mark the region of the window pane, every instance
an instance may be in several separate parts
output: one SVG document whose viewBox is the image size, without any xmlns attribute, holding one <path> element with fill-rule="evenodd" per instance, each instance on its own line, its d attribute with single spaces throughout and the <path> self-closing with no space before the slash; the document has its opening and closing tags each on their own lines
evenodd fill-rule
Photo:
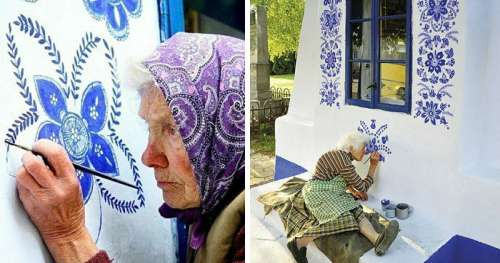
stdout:
<svg viewBox="0 0 500 263">
<path fill-rule="evenodd" d="M 380 0 L 380 11 L 379 15 L 381 16 L 400 15 L 406 14 L 406 0 Z"/>
<path fill-rule="evenodd" d="M 351 19 L 371 18 L 371 0 L 354 0 L 352 1 L 351 2 Z"/>
<path fill-rule="evenodd" d="M 371 87 L 370 87 L 373 83 L 372 72 L 372 68 L 370 63 L 354 62 L 351 65 L 351 81 L 352 85 L 351 92 L 351 99 L 359 99 L 367 101 L 371 100 Z"/>
<path fill-rule="evenodd" d="M 393 59 L 397 59 L 402 60 L 406 59 L 406 20 L 402 19 L 396 20 L 380 20 L 380 49 L 381 59 L 386 60 Z"/>
<path fill-rule="evenodd" d="M 385 63 L 381 63 L 380 77 L 381 81 L 381 96 L 380 101 L 383 103 L 398 105 L 405 105 L 406 79 L 406 64 Z"/>
<path fill-rule="evenodd" d="M 351 58 L 356 59 L 371 59 L 371 22 L 365 22 L 361 23 L 351 23 Z"/>
</svg>

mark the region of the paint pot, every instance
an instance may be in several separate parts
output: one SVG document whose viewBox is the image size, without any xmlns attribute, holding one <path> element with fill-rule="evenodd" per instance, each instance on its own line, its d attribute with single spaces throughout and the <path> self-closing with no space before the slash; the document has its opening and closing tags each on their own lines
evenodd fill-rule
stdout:
<svg viewBox="0 0 500 263">
<path fill-rule="evenodd" d="M 411 210 L 410 212 L 410 207 L 408 204 L 404 203 L 400 203 L 396 205 L 396 217 L 399 219 L 405 219 L 409 217 Z"/>
<path fill-rule="evenodd" d="M 386 199 L 382 199 L 381 202 L 381 206 L 383 211 L 385 211 L 390 204 L 390 200 Z"/>
<path fill-rule="evenodd" d="M 385 209 L 385 216 L 388 218 L 394 218 L 396 215 L 396 206 L 392 204 L 388 205 Z"/>
</svg>

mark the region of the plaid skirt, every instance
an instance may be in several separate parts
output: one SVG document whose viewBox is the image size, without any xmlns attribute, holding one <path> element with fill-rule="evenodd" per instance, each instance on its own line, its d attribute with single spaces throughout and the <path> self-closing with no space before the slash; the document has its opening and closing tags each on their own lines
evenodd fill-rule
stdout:
<svg viewBox="0 0 500 263">
<path fill-rule="evenodd" d="M 272 210 L 277 211 L 284 226 L 287 237 L 290 240 L 302 237 L 311 237 L 315 238 L 323 236 L 341 233 L 349 231 L 359 231 L 358 221 L 364 216 L 362 207 L 358 204 L 355 208 L 344 212 L 339 215 L 334 219 L 321 223 L 311 212 L 304 200 L 303 190 L 307 181 L 295 177 L 284 183 L 277 191 L 264 194 L 259 196 L 257 200 L 263 204 L 267 216 Z"/>
</svg>

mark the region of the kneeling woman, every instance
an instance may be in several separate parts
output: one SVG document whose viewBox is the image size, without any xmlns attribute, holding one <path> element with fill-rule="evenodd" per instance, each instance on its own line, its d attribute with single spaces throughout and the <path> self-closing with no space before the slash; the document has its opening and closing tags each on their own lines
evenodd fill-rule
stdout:
<svg viewBox="0 0 500 263">
<path fill-rule="evenodd" d="M 361 161 L 365 153 L 365 148 L 369 139 L 365 136 L 353 133 L 346 136 L 339 141 L 336 148 L 322 155 L 318 161 L 312 179 L 306 182 L 292 179 L 286 183 L 276 192 L 268 193 L 258 198 L 265 205 L 266 213 L 273 209 L 278 211 L 284 223 L 289 241 L 288 246 L 298 263 L 307 262 L 305 246 L 314 239 L 323 236 L 337 234 L 349 231 L 358 231 L 363 235 L 374 245 L 376 254 L 380 256 L 384 254 L 397 235 L 399 227 L 397 221 L 391 221 L 386 229 L 381 233 L 376 232 L 373 226 L 365 216 L 361 205 L 356 201 L 352 195 L 346 192 L 349 189 L 356 196 L 362 199 L 366 198 L 366 192 L 373 183 L 376 168 L 380 158 L 379 153 L 375 152 L 371 154 L 369 171 L 367 176 L 363 179 L 357 174 L 352 160 Z"/>
</svg>

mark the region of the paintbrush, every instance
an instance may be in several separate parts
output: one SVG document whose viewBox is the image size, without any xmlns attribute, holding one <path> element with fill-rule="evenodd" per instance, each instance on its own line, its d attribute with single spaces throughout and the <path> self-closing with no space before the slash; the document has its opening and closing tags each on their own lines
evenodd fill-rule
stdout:
<svg viewBox="0 0 500 263">
<path fill-rule="evenodd" d="M 89 168 L 72 162 L 72 166 L 73 165 L 75 169 L 92 174 L 100 178 L 106 179 L 120 184 L 126 186 L 136 189 L 138 189 L 138 187 L 129 183 L 119 180 Z M 48 160 L 40 153 L 27 147 L 16 144 L 11 142 L 7 140 L 3 141 L 9 145 L 19 148 L 23 150 L 31 152 L 36 155 L 40 156 L 44 161 L 47 164 L 49 164 Z"/>
</svg>

